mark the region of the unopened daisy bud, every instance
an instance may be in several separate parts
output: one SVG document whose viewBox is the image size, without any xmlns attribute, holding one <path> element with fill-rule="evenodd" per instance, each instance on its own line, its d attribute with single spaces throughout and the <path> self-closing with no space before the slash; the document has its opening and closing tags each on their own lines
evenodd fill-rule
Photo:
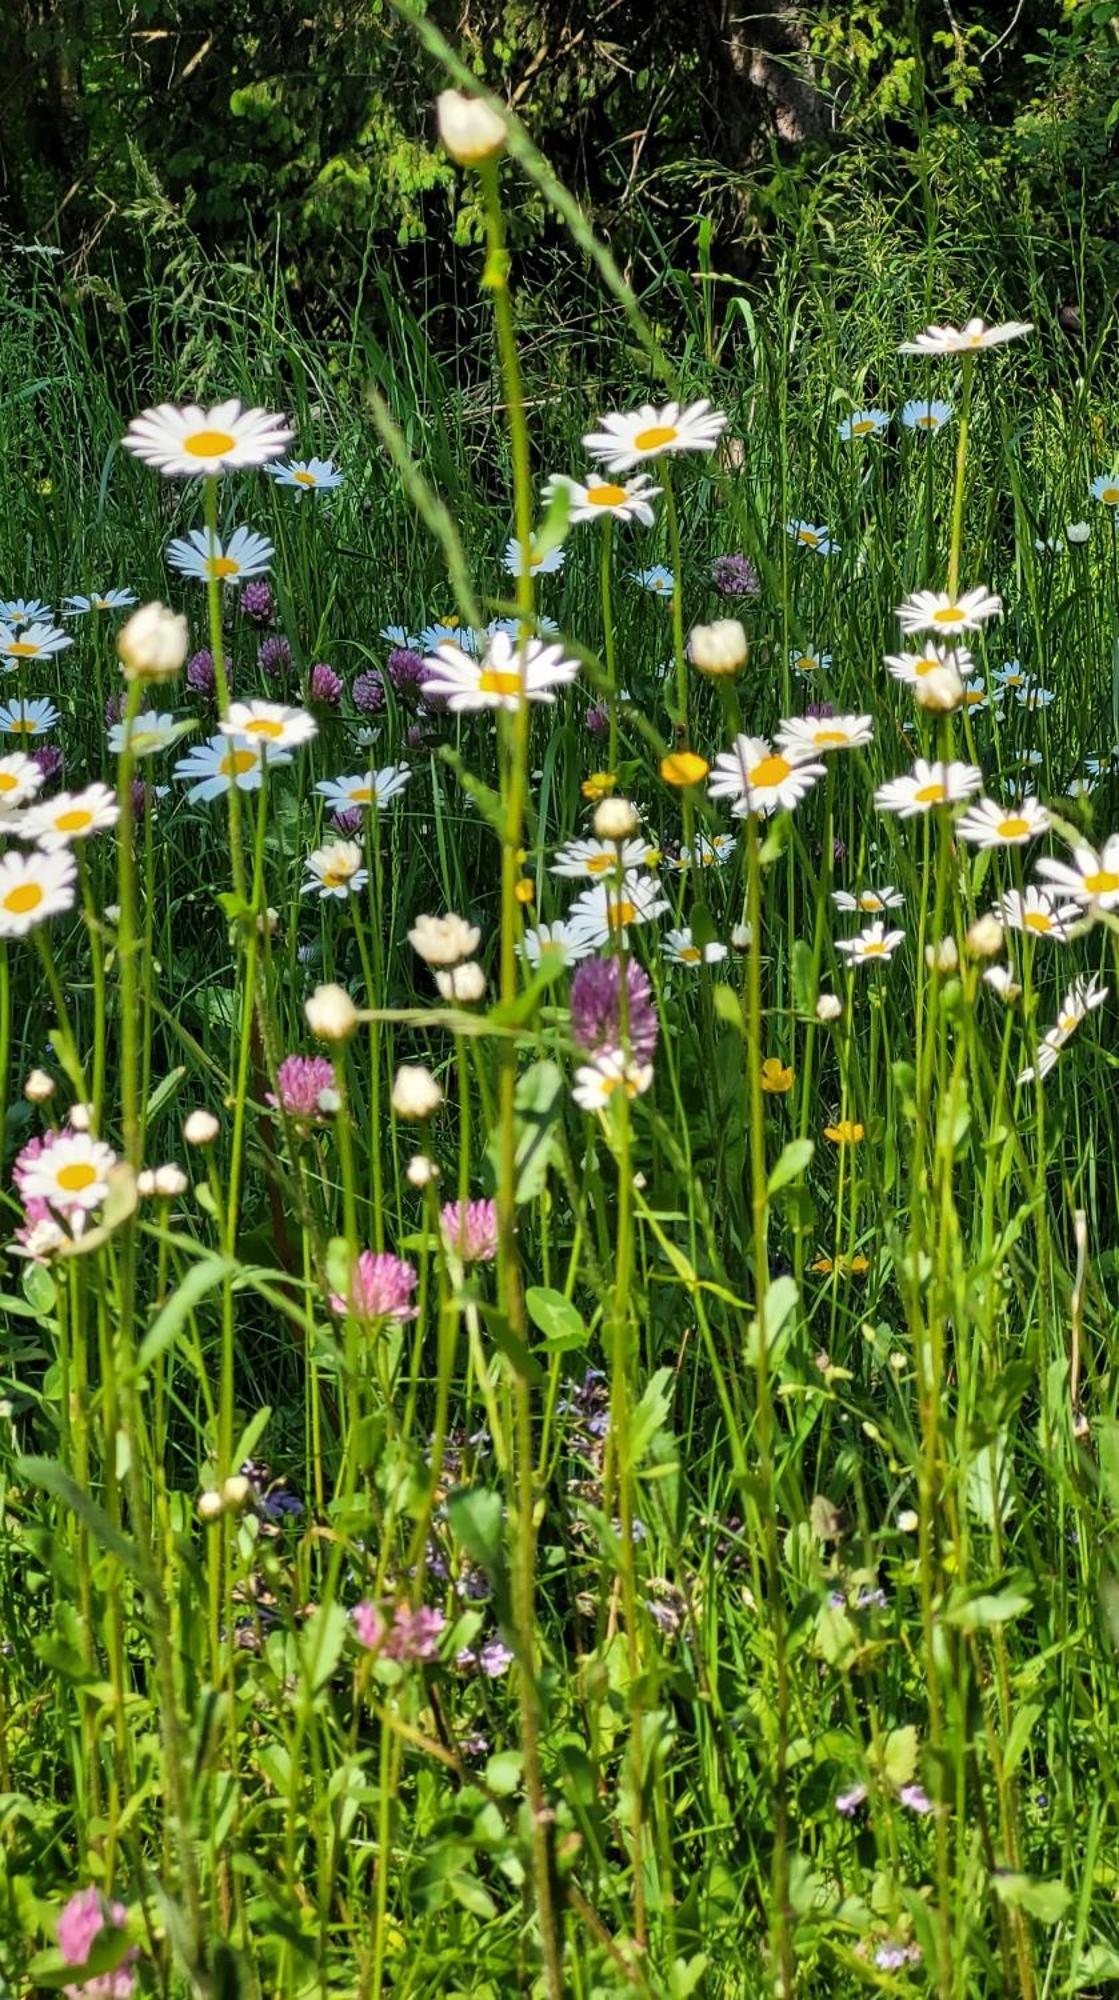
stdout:
<svg viewBox="0 0 1119 2000">
<path fill-rule="evenodd" d="M 176 1199 L 185 1193 L 188 1185 L 188 1177 L 176 1163 L 168 1163 L 156 1169 L 153 1176 L 153 1188 L 156 1195 L 164 1199 Z"/>
<path fill-rule="evenodd" d="M 408 935 L 414 950 L 428 965 L 448 967 L 455 965 L 474 955 L 480 941 L 480 931 L 457 914 L 449 913 L 441 917 L 420 914 Z"/>
<path fill-rule="evenodd" d="M 436 984 L 441 995 L 446 1001 L 461 1004 L 474 1004 L 483 997 L 486 987 L 486 977 L 480 965 L 475 961 L 469 961 L 449 970 L 437 970 L 436 975 Z"/>
<path fill-rule="evenodd" d="M 31 1071 L 25 1081 L 23 1089 L 24 1097 L 31 1103 L 45 1103 L 53 1096 L 56 1086 L 49 1074 L 39 1067 Z"/>
<path fill-rule="evenodd" d="M 909 1533 L 916 1531 L 919 1525 L 919 1517 L 915 1510 L 905 1509 L 900 1512 L 897 1518 L 897 1525 L 902 1532 Z"/>
<path fill-rule="evenodd" d="M 945 974 L 954 972 L 958 969 L 959 955 L 954 937 L 948 935 L 935 944 L 929 944 L 925 949 L 925 960 L 929 970 Z"/>
<path fill-rule="evenodd" d="M 593 827 L 597 838 L 608 841 L 623 841 L 637 834 L 639 823 L 638 814 L 632 802 L 621 797 L 611 797 L 601 801 L 596 808 L 593 818 Z"/>
<path fill-rule="evenodd" d="M 931 669 L 916 682 L 914 692 L 918 705 L 927 710 L 936 713 L 949 713 L 959 708 L 964 698 L 963 682 L 953 666 L 946 664 Z"/>
<path fill-rule="evenodd" d="M 126 680 L 164 681 L 180 673 L 186 659 L 189 641 L 187 619 L 157 601 L 139 607 L 117 634 L 117 651 Z"/>
<path fill-rule="evenodd" d="M 246 1504 L 252 1493 L 252 1486 L 250 1480 L 243 1473 L 229 1476 L 224 1482 L 219 1496 L 224 1506 L 239 1512 Z"/>
<path fill-rule="evenodd" d="M 73 1130 L 80 1132 L 88 1132 L 92 1123 L 93 1106 L 87 1103 L 77 1102 L 70 1109 L 67 1121 Z"/>
<path fill-rule="evenodd" d="M 732 677 L 740 672 L 748 656 L 749 647 L 745 631 L 740 621 L 733 619 L 719 619 L 708 625 L 697 625 L 691 631 L 688 643 L 688 658 L 698 671 L 711 678 Z"/>
<path fill-rule="evenodd" d="M 200 1519 L 207 1523 L 217 1522 L 224 1510 L 224 1503 L 221 1491 L 210 1489 L 201 1494 L 197 1502 L 197 1512 Z"/>
<path fill-rule="evenodd" d="M 344 988 L 334 982 L 318 986 L 305 1003 L 305 1015 L 312 1033 L 322 1041 L 345 1041 L 353 1034 L 360 1020 L 359 1011 Z"/>
<path fill-rule="evenodd" d="M 1066 541 L 1073 546 L 1082 545 L 1088 541 L 1090 536 L 1090 527 L 1087 522 L 1081 521 L 1067 524 L 1065 530 Z"/>
<path fill-rule="evenodd" d="M 443 1100 L 442 1089 L 433 1074 L 424 1065 L 401 1065 L 397 1071 L 392 1090 L 392 1106 L 398 1117 L 408 1120 L 421 1121 L 431 1116 L 439 1107 Z"/>
<path fill-rule="evenodd" d="M 257 930 L 259 935 L 275 935 L 278 928 L 279 919 L 277 910 L 271 906 L 257 916 Z"/>
<path fill-rule="evenodd" d="M 986 913 L 973 922 L 966 934 L 967 948 L 974 957 L 983 958 L 995 957 L 1001 951 L 1004 939 L 1003 926 L 993 913 Z"/>
<path fill-rule="evenodd" d="M 188 1116 L 183 1126 L 183 1138 L 187 1144 L 197 1147 L 209 1146 L 216 1138 L 220 1129 L 218 1119 L 211 1113 L 203 1109 L 197 1109 Z"/>
<path fill-rule="evenodd" d="M 816 1002 L 815 1011 L 817 1020 L 823 1024 L 830 1024 L 840 1020 L 843 1010 L 843 1004 L 839 997 L 833 993 L 827 992 L 819 995 Z"/>
<path fill-rule="evenodd" d="M 136 1176 L 136 1193 L 141 1198 L 149 1198 L 155 1194 L 155 1173 L 149 1169 L 143 1169 Z"/>
<path fill-rule="evenodd" d="M 453 89 L 440 92 L 436 102 L 439 136 L 444 148 L 459 165 L 474 165 L 504 152 L 507 141 L 507 127 L 505 121 L 481 100 Z"/>
<path fill-rule="evenodd" d="M 318 1110 L 325 1115 L 334 1115 L 342 1108 L 342 1096 L 336 1088 L 328 1086 L 318 1092 L 316 1102 Z"/>
<path fill-rule="evenodd" d="M 747 951 L 751 947 L 752 937 L 752 931 L 749 924 L 742 922 L 734 926 L 731 933 L 731 943 L 734 949 L 741 952 Z"/>
<path fill-rule="evenodd" d="M 421 1189 L 430 1185 L 438 1179 L 440 1170 L 437 1164 L 426 1155 L 416 1154 L 409 1160 L 406 1170 L 406 1178 L 413 1187 Z"/>
</svg>

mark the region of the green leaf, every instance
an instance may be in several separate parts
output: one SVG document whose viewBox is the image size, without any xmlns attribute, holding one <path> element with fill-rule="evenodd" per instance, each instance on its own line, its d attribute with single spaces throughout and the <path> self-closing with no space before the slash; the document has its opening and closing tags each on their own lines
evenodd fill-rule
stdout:
<svg viewBox="0 0 1119 2000">
<path fill-rule="evenodd" d="M 447 1512 L 453 1533 L 471 1559 L 482 1568 L 493 1590 L 499 1623 L 503 1618 L 508 1606 L 508 1583 L 504 1544 L 503 1502 L 499 1493 L 485 1488 L 455 1488 L 448 1497 Z"/>
<path fill-rule="evenodd" d="M 994 1593 L 982 1593 L 950 1605 L 945 1614 L 947 1622 L 966 1630 L 999 1625 L 1008 1622 L 1030 1608 L 1031 1598 L 1028 1590 L 1015 1585 L 1008 1585 Z"/>
<path fill-rule="evenodd" d="M 521 1781 L 523 1758 L 521 1751 L 510 1749 L 493 1754 L 489 1759 L 485 1769 L 485 1778 L 490 1790 L 499 1796 L 507 1796 L 515 1792 Z"/>
<path fill-rule="evenodd" d="M 136 1358 L 133 1379 L 140 1380 L 157 1359 L 176 1340 L 186 1321 L 205 1295 L 216 1287 L 234 1267 L 228 1259 L 213 1256 L 204 1259 L 192 1266 L 184 1279 L 164 1304 L 142 1342 Z"/>
<path fill-rule="evenodd" d="M 767 1192 L 770 1197 L 805 1172 L 814 1154 L 815 1142 L 805 1137 L 787 1141 L 770 1174 L 767 1185 Z"/>
<path fill-rule="evenodd" d="M 1059 1881 L 1040 1881 L 1022 1874 L 996 1872 L 991 1877 L 991 1885 L 1004 1906 L 1022 1910 L 1042 1924 L 1053 1925 L 1060 1921 L 1071 1900 L 1070 1891 Z"/>
<path fill-rule="evenodd" d="M 299 1634 L 299 1655 L 307 1694 L 313 1699 L 324 1689 L 338 1664 L 350 1625 L 348 1613 L 342 1604 L 334 1602 L 318 1610 L 305 1624 Z"/>
<path fill-rule="evenodd" d="M 554 1061 L 545 1059 L 532 1064 L 518 1079 L 515 1095 L 515 1201 L 519 1205 L 534 1199 L 543 1191 L 549 1167 L 557 1157 L 558 1128 L 564 1085 L 562 1072 Z M 487 1146 L 487 1158 L 496 1183 L 502 1169 L 500 1132 L 494 1128 Z"/>
<path fill-rule="evenodd" d="M 17 1462 L 17 1471 L 20 1477 L 41 1488 L 63 1502 L 83 1522 L 98 1545 L 117 1558 L 134 1576 L 144 1577 L 139 1552 L 131 1539 L 122 1533 L 88 1492 L 80 1486 L 65 1469 L 52 1460 L 39 1457 L 21 1457 Z"/>
<path fill-rule="evenodd" d="M 915 1725 L 907 1725 L 889 1732 L 882 1743 L 879 1762 L 883 1778 L 896 1790 L 912 1781 L 916 1769 L 918 1748 L 918 1734 Z"/>
<path fill-rule="evenodd" d="M 544 1336 L 550 1349 L 555 1352 L 586 1348 L 589 1335 L 576 1308 L 562 1293 L 543 1286 L 534 1286 L 527 1289 L 525 1296 L 526 1309 L 534 1324 Z"/>
<path fill-rule="evenodd" d="M 171 1069 L 158 1083 L 150 1094 L 146 1109 L 146 1119 L 150 1122 L 164 1107 L 178 1091 L 188 1072 L 184 1064 Z"/>
<path fill-rule="evenodd" d="M 631 1466 L 638 1466 L 665 1423 L 671 1409 L 673 1370 L 667 1367 L 654 1372 L 630 1418 L 626 1443 L 628 1461 Z"/>
<path fill-rule="evenodd" d="M 746 1027 L 740 995 L 727 984 L 720 983 L 713 986 L 712 995 L 716 1016 L 724 1023 L 736 1029 L 740 1034 L 745 1035 Z"/>
<path fill-rule="evenodd" d="M 1119 1981 L 1119 1952 L 1105 1943 L 1095 1943 L 1086 1948 L 1073 1967 L 1070 1979 L 1070 1991 L 1077 1992 L 1096 1987 L 1107 1981 Z"/>
</svg>

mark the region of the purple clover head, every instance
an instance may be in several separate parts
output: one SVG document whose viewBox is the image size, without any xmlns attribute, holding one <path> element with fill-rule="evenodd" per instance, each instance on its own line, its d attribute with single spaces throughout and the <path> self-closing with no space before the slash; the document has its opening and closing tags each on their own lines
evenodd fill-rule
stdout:
<svg viewBox="0 0 1119 2000">
<path fill-rule="evenodd" d="M 497 1205 L 494 1200 L 481 1199 L 468 1202 L 465 1207 L 457 1201 L 445 1204 L 441 1212 L 441 1229 L 445 1247 L 465 1264 L 491 1261 L 496 1257 L 498 1245 Z"/>
<path fill-rule="evenodd" d="M 65 762 L 62 750 L 55 745 L 44 745 L 32 753 L 32 760 L 42 773 L 44 784 L 48 784 L 62 777 Z"/>
<path fill-rule="evenodd" d="M 195 692 L 208 697 L 213 695 L 216 687 L 216 675 L 213 655 L 209 649 L 203 648 L 194 653 L 186 665 L 186 683 Z"/>
<path fill-rule="evenodd" d="M 572 1035 L 579 1049 L 593 1056 L 621 1052 L 626 1035 L 633 1058 L 641 1064 L 653 1060 L 658 1034 L 658 1022 L 649 978 L 633 958 L 625 960 L 626 1002 L 625 1036 L 623 1030 L 620 963 L 616 956 L 587 958 L 577 969 L 571 983 L 570 1008 Z"/>
<path fill-rule="evenodd" d="M 312 666 L 310 677 L 310 694 L 312 701 L 328 707 L 335 708 L 339 707 L 344 684 L 340 676 L 326 662 L 319 662 Z"/>
<path fill-rule="evenodd" d="M 262 640 L 258 653 L 258 663 L 263 674 L 270 680 L 279 684 L 286 683 L 290 678 L 292 670 L 292 650 L 289 641 L 281 635 L 272 635 Z"/>
<path fill-rule="evenodd" d="M 412 1265 L 388 1252 L 374 1253 L 366 1249 L 360 1253 L 351 1280 L 349 1303 L 341 1294 L 331 1294 L 330 1301 L 332 1309 L 341 1316 L 351 1311 L 357 1319 L 370 1322 L 381 1319 L 408 1320 L 416 1317 L 416 1308 L 411 1302 L 418 1280 L 418 1274 Z"/>
<path fill-rule="evenodd" d="M 267 1102 L 282 1109 L 290 1118 L 318 1121 L 328 1114 L 323 1111 L 320 1098 L 324 1092 L 334 1092 L 335 1076 L 333 1064 L 325 1057 L 291 1055 L 280 1064 L 277 1071 L 278 1095 L 268 1093 Z"/>
<path fill-rule="evenodd" d="M 364 817 L 360 808 L 344 808 L 333 814 L 331 822 L 332 827 L 346 838 L 352 838 L 360 835 L 364 825 Z"/>
<path fill-rule="evenodd" d="M 258 580 L 246 583 L 241 592 L 239 602 L 242 613 L 256 624 L 266 624 L 271 621 L 274 615 L 274 599 L 271 587 L 267 582 Z"/>
<path fill-rule="evenodd" d="M 600 705 L 595 705 L 588 710 L 585 720 L 585 726 L 588 733 L 593 737 L 598 738 L 607 734 L 609 730 L 609 711 Z"/>
<path fill-rule="evenodd" d="M 711 577 L 716 589 L 723 595 L 729 597 L 750 597 L 758 595 L 760 586 L 757 571 L 748 558 L 740 554 L 730 554 L 717 557 L 712 564 Z"/>
<path fill-rule="evenodd" d="M 387 668 L 389 679 L 395 692 L 404 699 L 421 699 L 424 684 L 431 674 L 422 656 L 409 648 L 394 647 L 388 655 Z"/>
<path fill-rule="evenodd" d="M 382 712 L 386 701 L 384 682 L 380 673 L 375 669 L 369 669 L 356 676 L 352 684 L 351 695 L 354 705 L 361 713 L 374 714 Z"/>
<path fill-rule="evenodd" d="M 105 1930 L 123 1928 L 127 1920 L 126 1907 L 118 1902 L 109 1902 L 96 1887 L 92 1886 L 71 1896 L 59 1917 L 57 1931 L 59 1949 L 64 1962 L 71 1966 L 81 1966 L 87 1962 L 94 1945 Z"/>
</svg>

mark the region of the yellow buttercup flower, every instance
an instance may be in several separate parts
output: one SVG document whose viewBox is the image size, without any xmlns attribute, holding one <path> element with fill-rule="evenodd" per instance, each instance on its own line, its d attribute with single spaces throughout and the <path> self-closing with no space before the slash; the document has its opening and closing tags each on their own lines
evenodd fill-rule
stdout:
<svg viewBox="0 0 1119 2000">
<path fill-rule="evenodd" d="M 534 898 L 534 883 L 530 877 L 522 877 L 517 881 L 514 891 L 517 902 L 523 905 L 531 903 Z"/>
<path fill-rule="evenodd" d="M 677 788 L 685 788 L 702 782 L 709 772 L 710 767 L 707 761 L 697 753 L 686 751 L 668 753 L 662 760 L 660 766 L 660 777 L 668 784 Z"/>
<path fill-rule="evenodd" d="M 779 1057 L 767 1057 L 761 1065 L 761 1088 L 765 1093 L 778 1094 L 788 1092 L 793 1087 L 794 1075 L 792 1067 L 783 1065 Z"/>
<path fill-rule="evenodd" d="M 864 1128 L 862 1124 L 844 1118 L 836 1124 L 827 1126 L 824 1131 L 824 1136 L 830 1141 L 839 1146 L 858 1143 L 864 1138 Z"/>
</svg>

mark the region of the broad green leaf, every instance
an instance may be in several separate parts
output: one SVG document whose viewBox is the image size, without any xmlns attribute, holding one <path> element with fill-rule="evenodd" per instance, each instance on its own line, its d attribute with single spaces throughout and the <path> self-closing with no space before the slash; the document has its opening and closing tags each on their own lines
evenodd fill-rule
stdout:
<svg viewBox="0 0 1119 2000">
<path fill-rule="evenodd" d="M 543 1191 L 549 1167 L 557 1156 L 558 1124 L 564 1089 L 563 1075 L 558 1065 L 548 1058 L 532 1064 L 518 1079 L 515 1096 L 515 1199 L 518 1205 L 534 1199 Z M 496 1183 L 500 1180 L 500 1132 L 495 1128 L 491 1133 L 487 1148 L 487 1158 Z"/>
<path fill-rule="evenodd" d="M 626 1442 L 627 1459 L 630 1466 L 637 1466 L 646 1454 L 654 1438 L 664 1426 L 671 1408 L 673 1371 L 669 1368 L 661 1368 L 651 1377 L 639 1402 L 630 1417 Z"/>
<path fill-rule="evenodd" d="M 188 1318 L 208 1292 L 213 1290 L 234 1267 L 228 1259 L 210 1256 L 194 1265 L 160 1310 L 143 1340 L 136 1358 L 134 1373 L 136 1379 L 141 1379 L 158 1357 L 175 1341 Z"/>
<path fill-rule="evenodd" d="M 18 1475 L 61 1500 L 83 1522 L 98 1545 L 114 1556 L 133 1574 L 139 1577 L 144 1575 L 139 1553 L 133 1541 L 114 1524 L 101 1506 L 55 1461 L 39 1457 L 25 1457 L 17 1460 Z"/>
<path fill-rule="evenodd" d="M 806 1137 L 791 1140 L 786 1143 L 769 1176 L 766 1193 L 771 1196 L 789 1184 L 806 1170 L 814 1154 L 816 1144 L 810 1139 Z"/>
<path fill-rule="evenodd" d="M 994 1593 L 982 1593 L 950 1606 L 945 1614 L 947 1622 L 966 1630 L 998 1625 L 1008 1622 L 1030 1608 L 1031 1599 L 1029 1593 L 1014 1585 L 1009 1585 Z"/>
<path fill-rule="evenodd" d="M 574 1306 L 562 1293 L 546 1287 L 532 1286 L 525 1293 L 525 1304 L 530 1318 L 543 1335 L 552 1351 L 560 1352 L 575 1348 L 580 1349 L 586 1347 L 589 1337 L 580 1315 Z"/>
<path fill-rule="evenodd" d="M 1023 1874 L 995 1872 L 991 1877 L 992 1887 L 1002 1903 L 1008 1907 L 1022 1910 L 1042 1924 L 1053 1925 L 1060 1921 L 1071 1900 L 1070 1892 L 1059 1880 L 1040 1881 Z"/>
<path fill-rule="evenodd" d="M 880 1767 L 883 1777 L 893 1788 L 898 1789 L 912 1781 L 916 1769 L 918 1749 L 918 1735 L 915 1725 L 906 1725 L 889 1732 L 882 1743 L 880 1753 Z"/>
</svg>

